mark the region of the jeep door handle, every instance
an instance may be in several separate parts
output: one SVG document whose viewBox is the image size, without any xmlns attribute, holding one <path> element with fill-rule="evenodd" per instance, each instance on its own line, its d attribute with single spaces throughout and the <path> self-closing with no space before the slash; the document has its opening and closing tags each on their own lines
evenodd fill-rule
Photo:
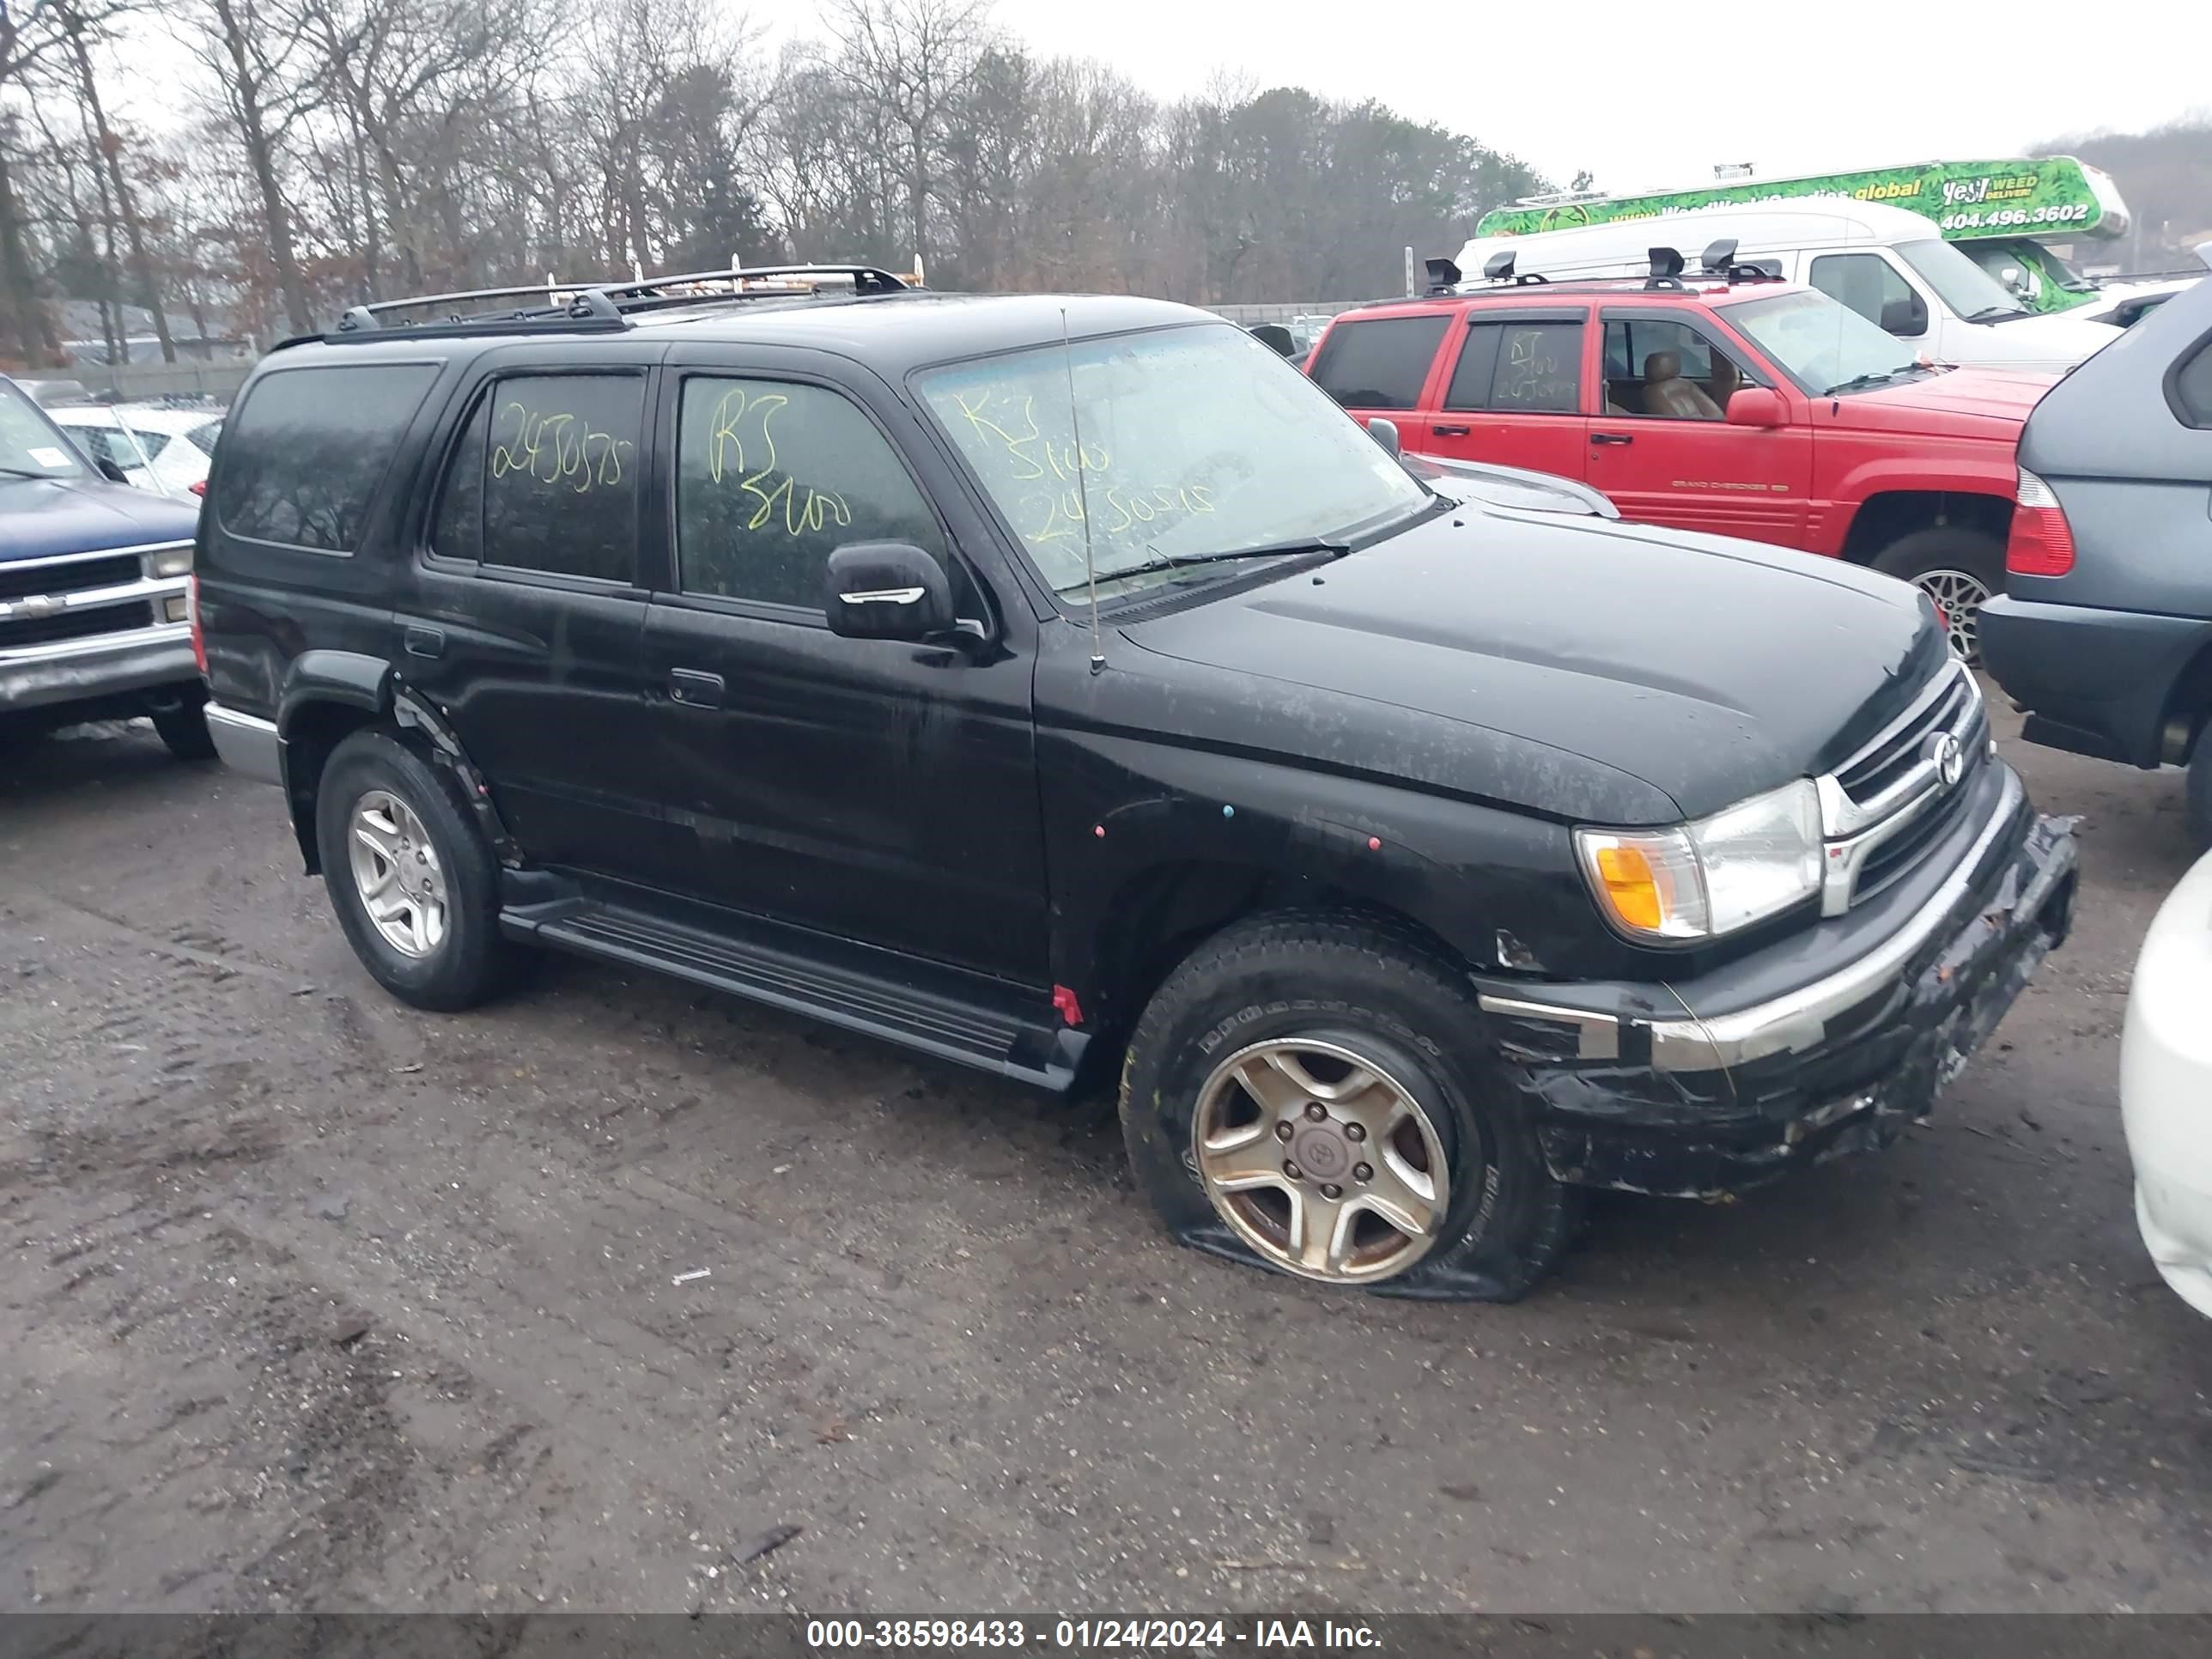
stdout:
<svg viewBox="0 0 2212 1659">
<path fill-rule="evenodd" d="M 403 635 L 403 648 L 408 654 L 426 659 L 436 659 L 443 657 L 446 641 L 443 631 L 435 628 L 411 626 L 404 629 Z"/>
<path fill-rule="evenodd" d="M 1431 424 L 1432 435 L 1442 436 L 1463 436 L 1471 434 L 1471 427 L 1465 424 Z"/>
<path fill-rule="evenodd" d="M 1634 442 L 1632 435 L 1621 434 L 1594 432 L 1590 435 L 1590 441 L 1593 445 L 1626 446 Z"/>
<path fill-rule="evenodd" d="M 720 675 L 682 668 L 670 670 L 667 692 L 673 702 L 692 707 L 705 708 L 717 708 L 722 707 L 726 689 L 725 681 Z"/>
</svg>

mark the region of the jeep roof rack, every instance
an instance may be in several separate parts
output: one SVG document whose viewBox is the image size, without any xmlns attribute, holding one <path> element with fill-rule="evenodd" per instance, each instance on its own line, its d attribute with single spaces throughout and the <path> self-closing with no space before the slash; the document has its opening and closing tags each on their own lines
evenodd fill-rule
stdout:
<svg viewBox="0 0 2212 1659">
<path fill-rule="evenodd" d="M 276 349 L 312 340 L 359 340 L 404 331 L 412 337 L 445 337 L 470 335 L 614 331 L 630 328 L 630 313 L 734 301 L 808 297 L 821 294 L 820 280 L 802 286 L 747 287 L 763 278 L 839 278 L 849 283 L 856 297 L 905 291 L 913 285 L 880 267 L 864 264 L 779 264 L 672 274 L 622 281 L 600 280 L 464 290 L 348 307 L 333 332 L 284 341 Z M 527 298 L 538 303 L 463 312 L 459 306 Z M 445 313 L 412 321 L 401 313 L 449 307 Z"/>
</svg>

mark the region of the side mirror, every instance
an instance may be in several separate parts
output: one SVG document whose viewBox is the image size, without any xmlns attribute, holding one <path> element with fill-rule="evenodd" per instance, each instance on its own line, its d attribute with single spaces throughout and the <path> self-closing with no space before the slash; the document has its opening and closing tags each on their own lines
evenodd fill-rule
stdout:
<svg viewBox="0 0 2212 1659">
<path fill-rule="evenodd" d="M 100 458 L 95 460 L 95 466 L 103 477 L 110 482 L 120 484 L 128 484 L 130 481 L 127 471 L 112 459 Z"/>
<path fill-rule="evenodd" d="M 1759 428 L 1776 428 L 1786 424 L 1786 411 L 1778 393 L 1767 387 L 1743 387 L 1732 393 L 1724 413 L 1727 424 Z"/>
<path fill-rule="evenodd" d="M 919 641 L 949 635 L 957 626 L 949 580 L 943 567 L 920 547 L 900 542 L 854 543 L 835 550 L 827 561 L 825 613 L 830 630 L 842 637 Z"/>
<path fill-rule="evenodd" d="M 1370 434 L 1384 450 L 1394 458 L 1401 457 L 1402 452 L 1401 436 L 1395 422 L 1384 417 L 1369 417 L 1365 424 Z"/>
<path fill-rule="evenodd" d="M 1888 300 L 1882 304 L 1880 325 L 1885 331 L 1903 337 L 1917 337 L 1925 332 L 1929 319 L 1926 303 L 1916 291 Z"/>
<path fill-rule="evenodd" d="M 1249 331 L 1262 343 L 1285 358 L 1293 358 L 1298 355 L 1294 337 L 1289 329 L 1279 324 L 1260 324 L 1253 326 Z"/>
</svg>

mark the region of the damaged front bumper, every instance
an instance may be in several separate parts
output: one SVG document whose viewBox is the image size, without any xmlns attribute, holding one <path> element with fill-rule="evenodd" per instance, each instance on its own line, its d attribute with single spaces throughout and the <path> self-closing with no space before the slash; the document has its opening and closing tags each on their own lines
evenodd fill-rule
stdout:
<svg viewBox="0 0 2212 1659">
<path fill-rule="evenodd" d="M 1923 1115 L 1998 1022 L 2069 925 L 2078 861 L 2070 821 L 2036 817 L 2013 770 L 1997 763 L 1980 768 L 1975 803 L 1909 879 L 1849 913 L 1698 980 L 1668 985 L 1523 986 L 1488 980 L 1479 987 L 1504 1059 L 1523 1088 L 1553 1176 L 1569 1182 L 1685 1196 L 1711 1196 L 1766 1183 L 1796 1166 L 1842 1152 L 1887 1146 Z"/>
</svg>

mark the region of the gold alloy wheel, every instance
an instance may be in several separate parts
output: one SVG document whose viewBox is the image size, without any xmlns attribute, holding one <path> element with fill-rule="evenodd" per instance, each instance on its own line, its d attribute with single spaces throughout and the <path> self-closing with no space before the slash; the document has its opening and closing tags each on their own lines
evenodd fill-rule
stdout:
<svg viewBox="0 0 2212 1659">
<path fill-rule="evenodd" d="M 1449 1202 L 1449 1172 L 1441 1139 L 1428 1115 L 1409 1090 L 1379 1064 L 1336 1043 L 1295 1035 L 1258 1042 L 1228 1056 L 1200 1091 L 1193 1126 L 1197 1169 L 1214 1209 L 1265 1261 L 1291 1273 L 1326 1282 L 1368 1284 L 1406 1271 L 1432 1248 Z"/>
</svg>

